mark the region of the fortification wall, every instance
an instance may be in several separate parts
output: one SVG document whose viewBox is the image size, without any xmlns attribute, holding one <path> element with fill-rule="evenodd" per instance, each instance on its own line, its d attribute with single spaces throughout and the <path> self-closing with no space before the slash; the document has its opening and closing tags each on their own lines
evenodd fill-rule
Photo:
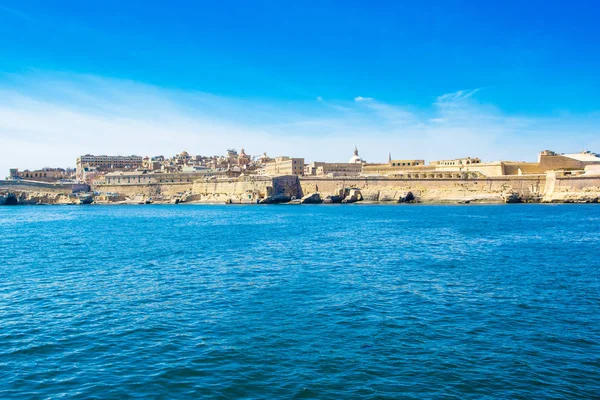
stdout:
<svg viewBox="0 0 600 400">
<path fill-rule="evenodd" d="M 300 177 L 300 184 L 303 195 L 315 192 L 319 192 L 323 194 L 339 194 L 343 188 L 359 188 L 365 200 L 380 201 L 394 201 L 408 192 L 412 192 L 419 202 L 504 202 L 507 194 L 516 193 L 526 201 L 538 199 L 544 192 L 546 180 L 545 176 L 540 176 L 514 177 L 495 177 L 460 179 L 452 178 L 419 178 L 413 179 L 377 177 L 361 177 L 344 179 L 307 177 Z"/>
<path fill-rule="evenodd" d="M 236 178 L 215 178 L 197 179 L 192 182 L 132 184 L 127 183 L 115 184 L 101 184 L 93 186 L 94 190 L 104 195 L 98 196 L 96 202 L 133 201 L 138 202 L 152 198 L 153 202 L 171 202 L 176 200 L 181 202 L 238 203 L 255 203 L 259 200 L 275 194 L 287 194 L 291 196 L 297 196 L 299 191 L 298 179 L 296 175 L 290 176 L 269 177 L 265 176 L 248 176 Z"/>
<path fill-rule="evenodd" d="M 548 156 L 550 155 L 540 155 L 539 166 L 540 170 L 543 171 L 561 170 L 568 169 L 582 169 L 585 167 L 585 163 L 571 158 L 560 155 Z"/>
<path fill-rule="evenodd" d="M 131 199 L 145 199 L 152 198 L 156 200 L 164 197 L 167 202 L 172 198 L 186 192 L 191 192 L 193 185 L 190 181 L 190 183 L 174 183 L 152 184 L 102 184 L 93 186 L 93 190 L 102 194 L 111 194 L 115 196 L 111 197 L 116 200 Z"/>
<path fill-rule="evenodd" d="M 264 176 L 249 176 L 237 178 L 214 180 L 208 179 L 195 181 L 192 190 L 193 200 L 200 202 L 219 202 L 244 203 L 255 203 L 259 200 L 271 196 L 283 194 L 297 197 L 300 191 L 299 187 L 298 178 L 296 175 L 272 177 Z"/>
<path fill-rule="evenodd" d="M 507 175 L 532 174 L 543 174 L 546 172 L 541 169 L 539 163 L 521 162 L 508 162 L 504 164 L 504 173 Z"/>
<path fill-rule="evenodd" d="M 9 204 L 79 204 L 79 198 L 72 193 L 79 191 L 90 191 L 89 185 L 73 184 L 65 184 L 38 182 L 22 180 L 0 180 L 0 205 Z"/>
<path fill-rule="evenodd" d="M 435 168 L 436 171 L 448 172 L 461 171 L 474 172 L 478 172 L 486 176 L 492 177 L 501 176 L 505 174 L 504 168 L 504 164 L 500 162 L 494 163 L 478 163 L 456 166 L 458 165 L 436 165 Z"/>
<path fill-rule="evenodd" d="M 600 176 L 596 175 L 586 176 L 587 175 L 569 176 L 558 176 L 553 172 L 548 173 L 546 189 L 543 199 L 544 202 L 600 202 Z"/>
<path fill-rule="evenodd" d="M 267 177 L 247 177 L 243 178 L 220 179 L 218 180 L 210 179 L 199 179 L 194 182 L 192 192 L 194 201 L 203 202 L 220 202 L 243 203 L 255 203 L 257 199 L 263 198 L 269 195 L 272 188 L 272 179 Z"/>
<path fill-rule="evenodd" d="M 89 191 L 89 185 L 66 183 L 51 183 L 20 180 L 0 180 L 0 191 L 13 192 L 25 192 L 27 191 L 43 193 L 50 193 L 67 194 L 72 193 L 75 191 Z"/>
<path fill-rule="evenodd" d="M 281 176 L 277 177 L 253 176 L 225 179 L 204 179 L 189 183 L 96 185 L 91 189 L 105 194 L 96 197 L 95 203 L 122 201 L 136 202 L 150 198 L 157 202 L 164 201 L 200 202 L 255 203 L 261 199 L 282 194 L 297 198 L 317 192 L 324 196 L 341 194 L 344 189 L 359 188 L 364 200 L 379 201 L 396 201 L 411 191 L 418 201 L 427 203 L 486 202 L 504 202 L 511 193 L 525 201 L 562 202 L 600 202 L 600 174 L 567 175 L 551 172 L 544 175 L 503 176 L 499 177 L 480 177 L 451 178 L 441 174 L 427 174 L 428 178 L 384 177 L 311 177 Z M 74 188 L 81 188 L 70 184 L 56 184 L 14 181 L 0 181 L 0 204 L 13 197 L 20 204 L 79 204 L 79 199 L 72 193 Z"/>
</svg>

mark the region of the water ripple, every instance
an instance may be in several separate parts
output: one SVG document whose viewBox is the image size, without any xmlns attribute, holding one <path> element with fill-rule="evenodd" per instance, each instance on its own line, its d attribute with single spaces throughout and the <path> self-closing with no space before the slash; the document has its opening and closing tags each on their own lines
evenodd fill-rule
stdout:
<svg viewBox="0 0 600 400">
<path fill-rule="evenodd" d="M 247 207 L 185 206 L 0 207 L 0 398 L 255 398 L 596 398 L 600 390 L 600 268 L 600 208 L 594 205 L 562 206 L 523 205 L 518 207 L 486 206 Z"/>
</svg>

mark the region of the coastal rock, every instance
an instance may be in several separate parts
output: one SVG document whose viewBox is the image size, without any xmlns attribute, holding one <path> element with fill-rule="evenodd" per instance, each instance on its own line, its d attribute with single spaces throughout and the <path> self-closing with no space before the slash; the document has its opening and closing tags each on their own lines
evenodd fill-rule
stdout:
<svg viewBox="0 0 600 400">
<path fill-rule="evenodd" d="M 361 192 L 359 189 L 349 189 L 347 196 L 342 200 L 342 203 L 354 203 L 360 201 L 364 200 L 363 199 Z"/>
<path fill-rule="evenodd" d="M 319 193 L 312 193 L 301 198 L 301 203 L 304 204 L 318 204 L 322 203 L 322 200 Z"/>
<path fill-rule="evenodd" d="M 13 194 L 9 194 L 11 193 L 4 195 L 0 195 L 0 205 L 17 205 L 18 203 L 17 197 Z"/>
<path fill-rule="evenodd" d="M 563 193 L 555 194 L 549 198 L 544 198 L 543 202 L 546 203 L 600 203 L 600 194 L 588 193 L 583 193 Z"/>
<path fill-rule="evenodd" d="M 291 197 L 285 194 L 277 194 L 279 195 L 271 196 L 267 197 L 259 201 L 259 204 L 274 204 L 287 203 L 291 201 Z"/>
<path fill-rule="evenodd" d="M 521 203 L 523 202 L 522 198 L 518 193 L 514 192 L 507 192 L 509 193 L 504 193 L 503 196 L 505 203 Z"/>
<path fill-rule="evenodd" d="M 79 200 L 77 196 L 73 194 L 49 193 L 27 192 L 10 192 L 0 195 L 0 205 L 28 205 L 51 204 L 79 204 Z"/>
<path fill-rule="evenodd" d="M 399 195 L 397 202 L 400 203 L 414 203 L 416 200 L 412 192 L 409 191 L 409 192 L 404 193 Z"/>
<path fill-rule="evenodd" d="M 323 204 L 334 204 L 341 203 L 342 201 L 342 197 L 338 195 L 327 195 L 323 200 Z"/>
<path fill-rule="evenodd" d="M 381 192 L 380 190 L 378 201 L 383 202 L 397 202 L 397 191 L 383 190 Z"/>
<path fill-rule="evenodd" d="M 364 190 L 364 189 L 360 191 L 361 197 L 362 195 L 362 200 L 366 201 L 375 202 L 379 201 L 380 195 L 380 191 L 378 190 Z"/>
</svg>

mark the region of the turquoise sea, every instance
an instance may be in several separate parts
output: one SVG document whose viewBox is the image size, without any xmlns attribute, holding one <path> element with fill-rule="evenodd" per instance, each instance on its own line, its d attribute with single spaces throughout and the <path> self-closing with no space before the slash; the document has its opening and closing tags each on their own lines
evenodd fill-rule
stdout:
<svg viewBox="0 0 600 400">
<path fill-rule="evenodd" d="M 600 398 L 600 205 L 558 205 L 436 206 L 416 205 L 224 206 L 190 205 L 91 206 L 0 206 L 0 399 L 165 398 L 284 399 L 415 398 L 493 399 Z"/>
</svg>

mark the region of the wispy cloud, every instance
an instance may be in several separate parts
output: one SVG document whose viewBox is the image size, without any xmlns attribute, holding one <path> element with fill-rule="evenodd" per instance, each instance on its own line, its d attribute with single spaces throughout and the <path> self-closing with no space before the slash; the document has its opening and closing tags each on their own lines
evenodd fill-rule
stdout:
<svg viewBox="0 0 600 400">
<path fill-rule="evenodd" d="M 431 159 L 476 156 L 486 159 L 535 159 L 538 152 L 546 148 L 562 151 L 576 151 L 585 147 L 600 151 L 600 114 L 576 115 L 560 115 L 542 118 L 507 114 L 493 105 L 478 103 L 475 89 L 440 95 L 427 109 L 387 104 L 372 98 L 326 101 L 321 96 L 315 101 L 284 103 L 246 100 L 217 96 L 209 93 L 173 91 L 139 83 L 92 76 L 38 73 L 2 78 L 0 86 L 0 177 L 6 174 L 9 167 L 30 168 L 73 165 L 77 155 L 88 153 L 155 155 L 172 155 L 184 150 L 199 154 L 222 154 L 227 147 L 243 147 L 252 154 L 259 154 L 304 156 L 307 160 L 346 161 L 350 156 L 356 143 L 363 158 L 373 162 L 385 161 L 390 150 L 394 157 Z"/>
<path fill-rule="evenodd" d="M 7 15 L 27 21 L 32 21 L 33 19 L 31 16 L 17 9 L 0 5 L 0 15 L 4 14 Z"/>
</svg>

